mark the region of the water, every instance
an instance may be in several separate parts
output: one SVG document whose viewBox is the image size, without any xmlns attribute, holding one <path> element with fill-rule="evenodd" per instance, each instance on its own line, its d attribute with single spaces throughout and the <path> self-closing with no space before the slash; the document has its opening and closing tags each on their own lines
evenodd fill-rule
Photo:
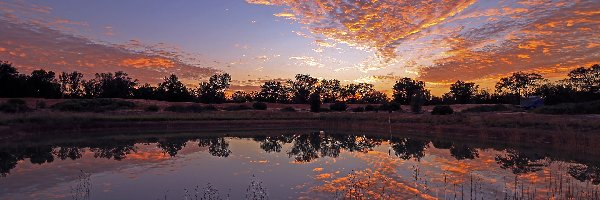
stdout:
<svg viewBox="0 0 600 200">
<path fill-rule="evenodd" d="M 464 142 L 460 140 L 407 136 L 400 134 L 348 133 L 331 133 L 326 131 L 312 130 L 289 132 L 282 130 L 267 134 L 247 132 L 243 133 L 200 133 L 109 135 L 79 138 L 71 137 L 42 139 L 22 143 L 2 144 L 0 151 L 0 199 L 260 199 L 264 198 L 273 199 L 445 199 L 598 199 L 600 195 L 600 157 L 560 150 L 512 146 L 508 144 Z"/>
</svg>

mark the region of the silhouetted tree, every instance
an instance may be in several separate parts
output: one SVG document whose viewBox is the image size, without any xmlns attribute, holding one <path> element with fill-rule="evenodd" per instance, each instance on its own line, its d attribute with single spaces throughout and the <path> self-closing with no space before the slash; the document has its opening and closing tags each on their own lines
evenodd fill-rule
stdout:
<svg viewBox="0 0 600 200">
<path fill-rule="evenodd" d="M 89 81 L 83 84 L 85 89 L 87 84 L 97 84 L 94 86 L 89 86 L 87 87 L 93 87 L 94 92 L 98 92 L 97 97 L 106 98 L 130 98 L 133 96 L 133 92 L 137 84 L 137 80 L 133 80 L 132 78 L 128 77 L 128 74 L 121 71 L 119 71 L 114 74 L 110 73 L 96 73 L 94 81 Z M 95 94 L 91 96 L 96 96 Z"/>
<path fill-rule="evenodd" d="M 249 102 L 253 101 L 253 98 L 251 94 L 249 93 L 244 92 L 240 91 L 237 91 L 233 93 L 231 97 L 231 100 L 236 103 L 240 103 Z"/>
<path fill-rule="evenodd" d="M 569 80 L 575 87 L 581 91 L 592 93 L 600 93 L 600 65 L 596 64 L 587 69 L 583 67 L 572 70 L 568 75 L 569 76 Z"/>
<path fill-rule="evenodd" d="M 173 74 L 168 77 L 165 77 L 163 82 L 159 84 L 157 89 L 158 99 L 162 100 L 178 102 L 188 101 L 192 101 L 192 96 L 187 88 L 183 83 L 179 81 L 176 75 Z"/>
<path fill-rule="evenodd" d="M 400 80 L 396 82 L 396 83 L 393 87 L 393 100 L 398 103 L 406 105 L 410 103 L 411 99 L 416 93 L 420 93 L 422 95 L 429 96 L 429 91 L 425 89 L 425 83 L 421 81 L 417 81 L 410 78 L 404 78 Z"/>
<path fill-rule="evenodd" d="M 458 80 L 458 81 L 452 84 L 451 84 L 449 93 L 447 93 L 448 96 L 453 103 L 464 104 L 471 103 L 474 97 L 478 90 L 479 86 L 474 83 L 470 82 L 465 82 Z"/>
<path fill-rule="evenodd" d="M 335 79 L 331 80 L 328 80 L 322 79 L 316 89 L 314 90 L 320 94 L 324 103 L 331 103 L 335 102 L 339 100 L 341 95 L 341 90 L 340 81 Z"/>
<path fill-rule="evenodd" d="M 541 84 L 544 79 L 541 75 L 534 73 L 529 73 L 517 72 L 508 77 L 501 78 L 499 82 L 495 86 L 498 93 L 506 93 L 516 95 L 520 98 L 521 97 L 527 97 L 534 92 L 537 87 L 541 85 Z"/>
<path fill-rule="evenodd" d="M 360 103 L 368 103 L 381 104 L 385 103 L 389 101 L 389 99 L 386 94 L 383 93 L 378 91 L 373 91 L 362 95 L 361 98 Z"/>
<path fill-rule="evenodd" d="M 27 91 L 25 90 L 26 86 L 27 77 L 23 75 L 19 74 L 16 68 L 12 66 L 12 64 L 4 61 L 0 61 L 0 97 L 6 97 L 10 98 L 19 97 L 24 97 Z"/>
<path fill-rule="evenodd" d="M 290 80 L 288 82 L 291 88 L 291 90 L 293 94 L 293 99 L 292 99 L 294 103 L 304 104 L 308 102 L 308 98 L 311 93 L 315 90 L 316 84 L 318 81 L 318 79 L 314 78 L 309 75 L 303 74 L 297 74 L 294 81 Z"/>
<path fill-rule="evenodd" d="M 87 98 L 95 98 L 100 97 L 100 96 L 102 92 L 99 82 L 95 79 L 91 79 L 91 80 L 84 81 L 82 82 L 84 93 L 84 97 Z"/>
<path fill-rule="evenodd" d="M 287 87 L 280 82 L 276 82 L 270 81 L 271 82 L 266 82 L 261 86 L 261 90 L 260 91 L 255 98 L 258 101 L 274 103 L 285 103 L 289 102 L 289 94 L 291 89 Z"/>
<path fill-rule="evenodd" d="M 149 84 L 145 84 L 143 85 L 138 87 L 134 89 L 133 93 L 133 97 L 137 99 L 158 99 L 157 88 L 155 87 L 153 87 Z"/>
<path fill-rule="evenodd" d="M 32 97 L 41 98 L 59 98 L 63 95 L 60 90 L 60 85 L 55 78 L 55 73 L 51 71 L 46 72 L 45 70 L 41 69 L 39 70 L 34 70 L 31 74 L 27 79 L 27 84 L 28 96 Z"/>
<path fill-rule="evenodd" d="M 198 90 L 198 97 L 200 102 L 205 103 L 223 103 L 226 101 L 225 94 L 225 90 L 229 88 L 231 79 L 231 76 L 226 73 L 224 74 L 216 74 L 210 77 L 209 81 L 200 83 Z"/>
<path fill-rule="evenodd" d="M 59 75 L 59 80 L 61 87 L 61 91 L 63 95 L 63 97 L 74 98 L 78 98 L 83 97 L 83 74 L 76 71 L 70 73 L 64 72 L 63 71 L 61 75 Z"/>
</svg>

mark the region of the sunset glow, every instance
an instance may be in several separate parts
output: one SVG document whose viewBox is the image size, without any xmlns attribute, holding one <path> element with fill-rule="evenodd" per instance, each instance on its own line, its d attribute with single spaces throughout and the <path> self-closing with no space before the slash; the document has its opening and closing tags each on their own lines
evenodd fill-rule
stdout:
<svg viewBox="0 0 600 200">
<path fill-rule="evenodd" d="M 457 80 L 477 82 L 484 89 L 492 89 L 499 78 L 518 71 L 539 73 L 550 79 L 563 79 L 570 70 L 580 67 L 587 67 L 600 62 L 600 3 L 593 0 L 505 1 L 457 0 L 400 1 L 392 0 L 216 0 L 168 2 L 140 0 L 124 1 L 97 1 L 53 0 L 49 1 L 27 0 L 7 0 L 0 3 L 0 60 L 12 62 L 23 74 L 40 68 L 57 72 L 68 71 L 79 71 L 90 77 L 99 72 L 124 71 L 141 82 L 146 82 L 154 85 L 170 74 L 177 74 L 184 83 L 195 86 L 215 73 L 229 73 L 232 77 L 231 90 L 255 91 L 264 81 L 291 79 L 297 74 L 306 74 L 323 79 L 339 79 L 342 84 L 357 83 L 372 83 L 377 90 L 390 94 L 392 85 L 403 76 L 424 80 L 434 95 L 446 93 L 449 85 Z"/>
</svg>

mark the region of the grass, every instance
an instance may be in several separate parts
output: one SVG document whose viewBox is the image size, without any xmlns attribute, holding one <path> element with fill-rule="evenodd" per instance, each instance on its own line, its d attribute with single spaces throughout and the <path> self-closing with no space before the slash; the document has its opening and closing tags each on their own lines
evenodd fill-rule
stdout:
<svg viewBox="0 0 600 200">
<path fill-rule="evenodd" d="M 5 102 L 0 104 L 0 112 L 9 113 L 19 113 L 26 112 L 30 110 L 31 109 L 27 106 L 25 101 L 20 99 L 9 99 L 9 100 Z"/>
<path fill-rule="evenodd" d="M 208 111 L 213 111 L 217 110 L 214 106 L 208 105 L 209 106 L 204 106 L 196 104 L 192 104 L 192 105 L 185 106 L 181 105 L 173 105 L 169 106 L 164 109 L 166 111 L 180 113 L 198 113 Z"/>
<path fill-rule="evenodd" d="M 574 103 L 568 103 L 560 104 L 549 106 L 545 106 L 538 108 L 533 111 L 534 113 L 545 114 L 559 114 L 563 115 L 566 114 L 570 115 L 583 114 L 600 114 L 600 101 L 590 101 L 592 102 Z"/>
<path fill-rule="evenodd" d="M 468 108 L 462 111 L 463 112 L 473 112 L 471 113 L 478 112 L 496 112 L 509 111 L 512 109 L 508 107 L 508 106 L 500 104 L 495 104 L 497 105 L 484 105 Z"/>
<path fill-rule="evenodd" d="M 116 99 L 73 99 L 58 103 L 52 106 L 51 109 L 59 111 L 78 112 L 102 112 L 120 110 L 124 110 L 131 109 L 135 107 L 135 103 L 128 101 Z"/>
</svg>

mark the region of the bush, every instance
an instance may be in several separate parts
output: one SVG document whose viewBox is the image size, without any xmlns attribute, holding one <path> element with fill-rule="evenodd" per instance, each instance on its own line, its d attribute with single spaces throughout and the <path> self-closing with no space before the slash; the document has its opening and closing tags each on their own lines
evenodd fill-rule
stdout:
<svg viewBox="0 0 600 200">
<path fill-rule="evenodd" d="M 356 107 L 351 110 L 354 112 L 364 112 L 365 110 L 365 108 L 363 107 Z"/>
<path fill-rule="evenodd" d="M 51 107 L 54 110 L 64 111 L 79 112 L 101 112 L 108 111 L 123 110 L 130 109 L 135 107 L 135 103 L 128 101 L 116 99 L 79 99 L 75 100 L 69 100 L 61 102 L 56 104 Z"/>
<path fill-rule="evenodd" d="M 21 99 L 10 99 L 4 103 L 0 104 L 0 112 L 10 113 L 14 113 L 25 112 L 30 110 L 25 101 Z"/>
<path fill-rule="evenodd" d="M 252 107 L 256 110 L 267 110 L 267 104 L 262 102 L 256 102 L 254 103 L 253 103 Z"/>
<path fill-rule="evenodd" d="M 434 107 L 431 113 L 433 115 L 449 115 L 454 113 L 453 109 L 449 106 L 447 105 L 438 105 Z"/>
<path fill-rule="evenodd" d="M 236 111 L 247 110 L 251 110 L 252 108 L 246 105 L 242 104 L 238 105 L 236 105 L 225 107 L 224 110 L 229 111 Z"/>
<path fill-rule="evenodd" d="M 152 112 L 158 112 L 160 109 L 160 107 L 156 105 L 151 105 L 147 107 L 146 107 L 145 111 Z"/>
<path fill-rule="evenodd" d="M 600 101 L 590 101 L 592 102 L 574 103 L 569 103 L 559 104 L 551 106 L 544 106 L 536 109 L 532 112 L 544 114 L 600 114 Z"/>
<path fill-rule="evenodd" d="M 400 104 L 393 102 L 389 103 L 385 103 L 380 106 L 378 110 L 381 111 L 395 112 L 396 111 L 402 111 Z"/>
<path fill-rule="evenodd" d="M 311 112 L 318 112 L 320 111 L 321 103 L 322 103 L 321 101 L 320 94 L 318 93 L 313 93 L 309 96 L 309 100 L 310 108 Z"/>
<path fill-rule="evenodd" d="M 285 112 L 296 112 L 297 110 L 295 108 L 291 107 L 287 107 L 280 109 L 280 111 Z"/>
<path fill-rule="evenodd" d="M 338 102 L 336 103 L 334 103 L 329 106 L 329 109 L 332 111 L 346 111 L 348 107 L 346 103 Z"/>
<path fill-rule="evenodd" d="M 365 107 L 365 111 L 369 112 L 373 111 L 377 111 L 377 107 L 376 107 L 372 105 L 368 105 Z"/>
<path fill-rule="evenodd" d="M 510 108 L 506 106 L 501 104 L 496 104 L 498 105 L 484 105 L 468 108 L 463 110 L 462 112 L 494 112 L 507 111 L 511 110 Z"/>
</svg>

